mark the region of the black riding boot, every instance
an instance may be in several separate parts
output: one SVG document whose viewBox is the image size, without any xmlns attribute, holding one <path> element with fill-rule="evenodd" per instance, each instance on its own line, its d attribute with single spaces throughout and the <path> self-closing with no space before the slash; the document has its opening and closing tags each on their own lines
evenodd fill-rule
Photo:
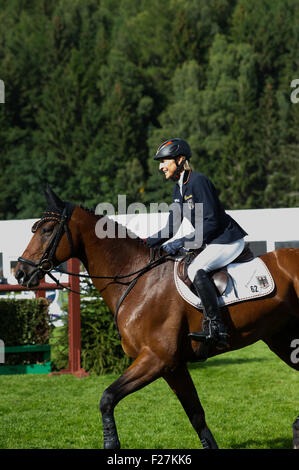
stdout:
<svg viewBox="0 0 299 470">
<path fill-rule="evenodd" d="M 228 334 L 226 326 L 225 326 L 221 317 L 220 308 L 218 304 L 216 289 L 213 283 L 203 269 L 200 269 L 196 274 L 193 282 L 197 293 L 202 302 L 204 311 L 203 332 L 193 332 L 188 335 L 192 340 L 206 342 L 215 342 L 216 346 L 226 347 L 228 344 Z"/>
</svg>

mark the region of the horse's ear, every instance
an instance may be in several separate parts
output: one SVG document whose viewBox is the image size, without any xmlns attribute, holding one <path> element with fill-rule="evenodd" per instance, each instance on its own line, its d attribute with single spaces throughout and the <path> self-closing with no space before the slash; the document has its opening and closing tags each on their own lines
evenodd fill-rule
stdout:
<svg viewBox="0 0 299 470">
<path fill-rule="evenodd" d="M 48 207 L 48 208 L 53 209 L 58 209 L 60 210 L 64 208 L 64 203 L 55 193 L 49 185 L 48 183 L 46 187 L 47 188 L 43 188 L 43 192 L 45 196 Z"/>
</svg>

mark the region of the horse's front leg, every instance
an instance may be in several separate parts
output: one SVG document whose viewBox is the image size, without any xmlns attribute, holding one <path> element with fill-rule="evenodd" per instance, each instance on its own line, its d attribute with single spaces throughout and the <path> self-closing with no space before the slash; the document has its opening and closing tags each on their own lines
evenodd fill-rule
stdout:
<svg viewBox="0 0 299 470">
<path fill-rule="evenodd" d="M 199 399 L 192 379 L 186 365 L 181 365 L 171 372 L 162 375 L 177 396 L 181 403 L 193 427 L 197 433 L 204 449 L 218 449 L 217 444 L 205 421 L 205 414 Z"/>
<path fill-rule="evenodd" d="M 118 437 L 117 430 L 114 418 L 114 409 L 118 402 L 126 396 L 142 388 L 161 376 L 163 364 L 156 355 L 147 348 L 142 351 L 142 352 L 125 372 L 111 385 L 103 393 L 100 403 L 100 409 L 102 416 L 104 440 L 104 449 L 120 449 L 120 443 Z"/>
</svg>

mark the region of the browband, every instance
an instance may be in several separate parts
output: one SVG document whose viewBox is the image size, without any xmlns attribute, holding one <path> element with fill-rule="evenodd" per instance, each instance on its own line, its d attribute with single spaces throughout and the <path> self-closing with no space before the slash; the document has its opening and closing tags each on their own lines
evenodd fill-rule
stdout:
<svg viewBox="0 0 299 470">
<path fill-rule="evenodd" d="M 40 227 L 42 225 L 47 222 L 52 221 L 59 223 L 61 219 L 61 215 L 57 212 L 45 211 L 41 219 L 35 222 L 32 227 L 31 229 L 32 233 L 35 233 Z"/>
</svg>

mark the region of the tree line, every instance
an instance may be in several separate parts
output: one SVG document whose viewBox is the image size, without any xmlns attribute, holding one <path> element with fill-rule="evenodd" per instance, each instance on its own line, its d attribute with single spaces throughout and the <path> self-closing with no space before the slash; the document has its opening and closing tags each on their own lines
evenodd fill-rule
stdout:
<svg viewBox="0 0 299 470">
<path fill-rule="evenodd" d="M 290 100 L 292 79 L 299 78 L 298 50 L 299 38 L 297 0 L 137 0 L 9 0 L 0 0 L 0 78 L 5 84 L 5 104 L 0 104 L 0 219 L 39 217 L 45 208 L 42 190 L 47 181 L 62 198 L 93 208 L 100 202 L 108 201 L 117 206 L 117 194 L 127 194 L 127 202 L 171 202 L 171 182 L 164 182 L 153 159 L 158 144 L 170 137 L 182 137 L 190 143 L 193 153 L 191 162 L 194 169 L 210 177 L 218 189 L 222 201 L 227 209 L 298 206 L 299 105 Z"/>
</svg>

